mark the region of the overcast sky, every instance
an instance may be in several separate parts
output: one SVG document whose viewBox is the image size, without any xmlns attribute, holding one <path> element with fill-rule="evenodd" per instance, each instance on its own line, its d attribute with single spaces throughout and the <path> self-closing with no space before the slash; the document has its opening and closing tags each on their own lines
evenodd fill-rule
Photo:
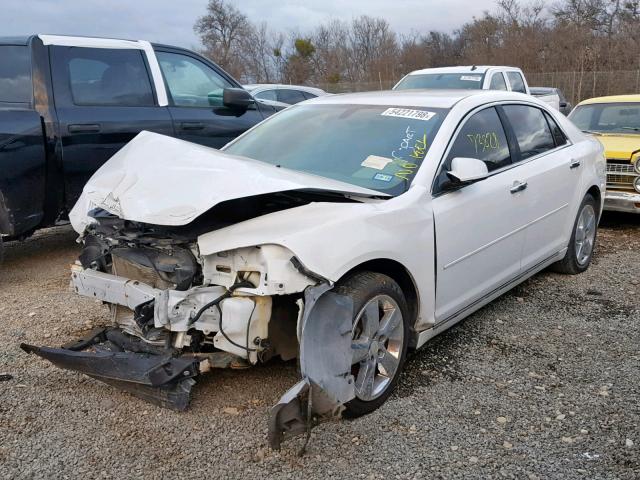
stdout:
<svg viewBox="0 0 640 480">
<path fill-rule="evenodd" d="M 197 47 L 201 44 L 193 31 L 194 21 L 206 11 L 207 0 L 1 0 L 2 21 L 0 36 L 41 33 L 108 36 L 135 39 L 141 39 L 187 47 Z M 295 29 L 303 32 L 331 18 L 349 19 L 364 14 L 385 18 L 397 32 L 440 30 L 451 31 L 466 21 L 494 8 L 495 0 L 273 0 L 232 0 L 234 4 L 254 22 L 265 21 L 272 30 L 287 32 Z"/>
</svg>

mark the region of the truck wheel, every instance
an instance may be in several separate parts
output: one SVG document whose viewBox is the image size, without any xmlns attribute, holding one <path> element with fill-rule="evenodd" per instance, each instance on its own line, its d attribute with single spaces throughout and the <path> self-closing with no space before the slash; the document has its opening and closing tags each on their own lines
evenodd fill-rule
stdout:
<svg viewBox="0 0 640 480">
<path fill-rule="evenodd" d="M 410 328 L 409 323 L 409 311 L 405 297 L 398 284 L 388 276 L 372 272 L 361 272 L 350 277 L 336 289 L 337 293 L 351 297 L 354 303 L 354 317 L 352 333 L 352 349 L 353 355 L 351 372 L 354 376 L 356 397 L 346 404 L 345 416 L 354 418 L 372 412 L 383 404 L 391 394 L 397 383 L 406 359 Z"/>
<path fill-rule="evenodd" d="M 552 265 L 552 270 L 561 273 L 574 275 L 586 271 L 590 264 L 594 250 L 597 232 L 598 214 L 598 208 L 595 200 L 592 195 L 588 194 L 584 198 L 575 221 L 573 231 L 565 257 L 560 261 Z"/>
</svg>

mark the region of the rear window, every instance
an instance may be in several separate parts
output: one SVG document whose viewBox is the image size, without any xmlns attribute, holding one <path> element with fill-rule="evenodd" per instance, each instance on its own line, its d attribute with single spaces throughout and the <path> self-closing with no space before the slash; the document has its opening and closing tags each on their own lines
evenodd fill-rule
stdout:
<svg viewBox="0 0 640 480">
<path fill-rule="evenodd" d="M 0 102 L 17 103 L 30 103 L 32 98 L 31 62 L 29 48 L 28 46 L 1 45 L 0 48 Z"/>
<path fill-rule="evenodd" d="M 482 89 L 484 74 L 474 73 L 435 73 L 431 74 L 416 74 L 406 76 L 399 84 L 394 87 L 394 90 L 423 89 Z"/>
</svg>

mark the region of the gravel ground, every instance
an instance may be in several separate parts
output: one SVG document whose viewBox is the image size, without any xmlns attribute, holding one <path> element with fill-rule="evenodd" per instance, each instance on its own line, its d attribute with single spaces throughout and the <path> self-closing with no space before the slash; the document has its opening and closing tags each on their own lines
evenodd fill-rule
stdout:
<svg viewBox="0 0 640 480">
<path fill-rule="evenodd" d="M 327 478 L 585 478 L 640 479 L 640 331 L 639 316 L 640 217 L 608 214 L 604 219 L 593 265 L 587 273 L 570 278 L 544 271 L 440 336 L 410 358 L 396 393 L 380 410 L 364 418 L 322 425 L 314 430 L 306 456 L 296 456 L 302 439 L 288 440 L 279 454 L 266 448 L 267 409 L 297 380 L 295 364 L 276 362 L 250 370 L 218 372 L 200 380 L 194 391 L 192 406 L 186 413 L 174 413 L 154 406 L 81 375 L 56 368 L 18 349 L 19 342 L 58 345 L 108 320 L 103 306 L 68 292 L 68 267 L 79 251 L 69 227 L 43 231 L 21 244 L 8 244 L 5 264 L 0 270 L 0 372 L 14 377 L 0 383 L 0 478 L 226 478 Z"/>
</svg>

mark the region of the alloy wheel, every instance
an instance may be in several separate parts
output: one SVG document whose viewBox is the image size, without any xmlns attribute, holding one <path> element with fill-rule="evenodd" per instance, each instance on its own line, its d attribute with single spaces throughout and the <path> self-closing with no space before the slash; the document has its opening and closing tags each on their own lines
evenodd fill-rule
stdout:
<svg viewBox="0 0 640 480">
<path fill-rule="evenodd" d="M 383 394 L 397 373 L 402 353 L 405 332 L 402 313 L 396 301 L 388 295 L 377 295 L 369 300 L 358 313 L 355 319 L 352 334 L 352 373 L 355 378 L 355 389 L 356 397 L 364 401 L 371 401 Z"/>
<path fill-rule="evenodd" d="M 596 228 L 596 216 L 595 211 L 592 205 L 585 204 L 581 212 L 576 226 L 575 239 L 575 246 L 576 260 L 579 265 L 583 266 L 588 263 L 594 247 Z"/>
</svg>

